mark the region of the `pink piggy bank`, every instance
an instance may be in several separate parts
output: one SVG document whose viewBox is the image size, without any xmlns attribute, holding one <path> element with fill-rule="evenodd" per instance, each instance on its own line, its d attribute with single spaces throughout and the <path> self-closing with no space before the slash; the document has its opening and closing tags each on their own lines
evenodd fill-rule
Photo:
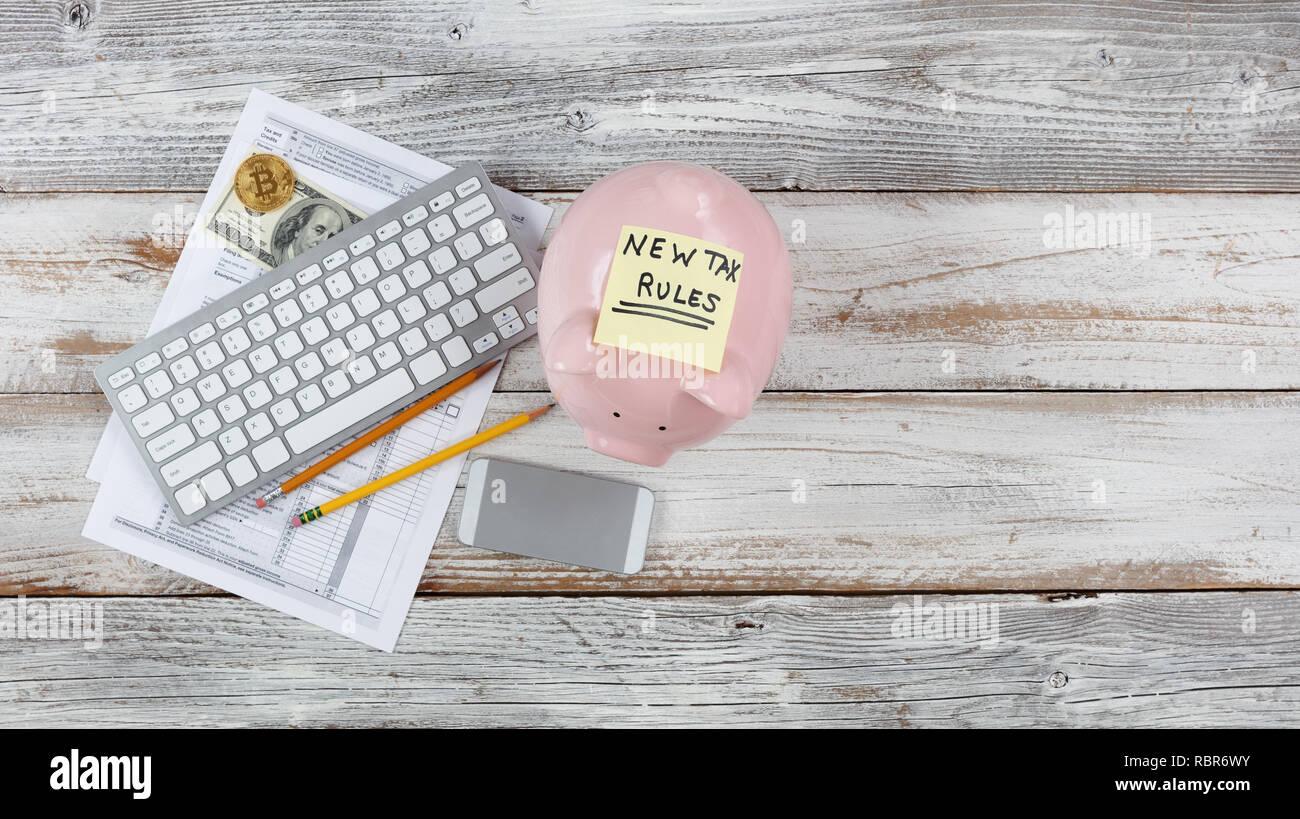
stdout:
<svg viewBox="0 0 1300 819">
<path fill-rule="evenodd" d="M 601 179 L 580 195 L 568 209 L 545 253 L 539 289 L 539 342 L 548 383 L 558 402 L 582 427 L 588 447 L 614 458 L 659 467 L 676 451 L 706 442 L 746 416 L 773 371 L 788 328 L 792 301 L 792 277 L 789 257 L 778 227 L 759 201 L 741 185 L 710 168 L 666 160 L 629 167 Z M 711 341 L 722 365 L 707 367 L 671 360 L 642 346 L 595 343 L 598 322 L 619 313 L 619 319 L 647 322 L 679 332 L 682 325 L 706 327 L 722 319 L 708 308 L 731 305 L 726 341 Z M 625 299 L 607 301 L 606 287 L 615 287 L 612 270 L 618 254 L 634 266 Z M 690 258 L 698 285 L 675 284 L 650 270 L 674 272 Z M 689 257 L 687 243 L 672 240 L 694 237 L 703 251 Z"/>
</svg>

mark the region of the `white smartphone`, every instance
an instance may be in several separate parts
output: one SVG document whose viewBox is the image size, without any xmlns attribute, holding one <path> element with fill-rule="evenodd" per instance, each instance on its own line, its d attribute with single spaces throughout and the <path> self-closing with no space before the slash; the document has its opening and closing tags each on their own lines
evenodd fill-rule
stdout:
<svg viewBox="0 0 1300 819">
<path fill-rule="evenodd" d="M 650 489 L 637 485 L 484 457 L 470 464 L 464 506 L 458 534 L 460 541 L 466 545 L 631 575 L 642 569 L 654 502 Z"/>
</svg>

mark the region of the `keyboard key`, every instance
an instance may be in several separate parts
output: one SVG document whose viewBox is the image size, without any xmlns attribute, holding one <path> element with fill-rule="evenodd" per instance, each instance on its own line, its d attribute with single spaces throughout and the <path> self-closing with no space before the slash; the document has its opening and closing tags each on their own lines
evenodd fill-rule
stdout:
<svg viewBox="0 0 1300 819">
<path fill-rule="evenodd" d="M 449 247 L 444 246 L 439 248 L 429 256 L 429 260 L 433 267 L 435 273 L 442 275 L 454 268 L 457 263 L 457 261 L 452 251 Z"/>
<path fill-rule="evenodd" d="M 525 315 L 525 318 L 529 325 L 533 325 L 537 323 L 538 317 L 538 309 L 535 307 L 527 311 Z"/>
<path fill-rule="evenodd" d="M 118 389 L 133 380 L 135 375 L 131 368 L 123 368 L 109 376 L 108 381 L 110 387 L 114 389 Z"/>
<path fill-rule="evenodd" d="M 169 368 L 177 384 L 184 384 L 192 380 L 200 374 L 200 371 L 192 356 L 187 355 L 170 364 Z"/>
<path fill-rule="evenodd" d="M 402 355 L 394 342 L 388 342 L 376 348 L 372 354 L 375 362 L 381 370 L 387 370 L 400 363 L 402 359 Z"/>
<path fill-rule="evenodd" d="M 199 482 L 205 495 L 209 501 L 217 501 L 231 493 L 233 489 L 222 470 L 218 469 L 203 476 Z"/>
<path fill-rule="evenodd" d="M 443 375 L 447 370 L 437 352 L 432 350 L 411 361 L 410 366 L 417 382 L 424 385 Z"/>
<path fill-rule="evenodd" d="M 453 273 L 448 277 L 448 281 L 457 295 L 464 295 L 474 289 L 478 284 L 473 275 L 468 268 L 460 268 Z"/>
<path fill-rule="evenodd" d="M 146 390 L 152 399 L 157 399 L 169 394 L 173 386 L 170 379 L 165 371 L 158 371 L 146 377 L 143 382 Z"/>
<path fill-rule="evenodd" d="M 210 370 L 222 364 L 225 360 L 225 356 L 217 342 L 212 341 L 200 347 L 195 351 L 195 355 L 202 368 L 206 370 Z"/>
<path fill-rule="evenodd" d="M 376 373 L 376 369 L 368 356 L 363 355 L 350 361 L 345 367 L 353 379 L 355 383 L 360 384 L 365 382 L 372 378 Z"/>
<path fill-rule="evenodd" d="M 271 336 L 278 330 L 277 325 L 270 315 L 266 314 L 262 314 L 254 318 L 248 323 L 247 327 L 252 336 L 255 341 L 262 341 Z"/>
<path fill-rule="evenodd" d="M 456 231 L 450 217 L 446 215 L 441 215 L 429 223 L 428 228 L 430 234 L 435 242 L 440 244 L 446 241 L 454 235 Z"/>
<path fill-rule="evenodd" d="M 352 275 L 359 286 L 363 286 L 379 277 L 380 272 L 373 258 L 366 257 L 351 266 Z"/>
<path fill-rule="evenodd" d="M 374 236 L 367 234 L 360 237 L 349 244 L 349 251 L 353 256 L 357 256 L 375 247 L 376 242 Z"/>
<path fill-rule="evenodd" d="M 188 335 L 192 344 L 199 344 L 215 335 L 216 331 L 212 324 L 206 323 L 190 331 Z"/>
<path fill-rule="evenodd" d="M 515 319 L 498 328 L 501 334 L 502 338 L 507 339 L 512 337 L 523 331 L 525 327 L 524 323 L 522 319 Z"/>
<path fill-rule="evenodd" d="M 264 438 L 273 432 L 274 428 L 270 419 L 265 412 L 256 414 L 244 422 L 244 426 L 253 441 L 258 441 Z"/>
<path fill-rule="evenodd" d="M 532 289 L 536 285 L 527 268 L 522 268 L 484 287 L 474 294 L 474 298 L 483 312 L 493 312 L 515 298 Z"/>
<path fill-rule="evenodd" d="M 480 279 L 485 282 L 518 265 L 523 261 L 514 243 L 509 243 L 493 251 L 474 262 L 474 268 Z"/>
<path fill-rule="evenodd" d="M 329 322 L 331 327 L 336 331 L 342 330 L 355 322 L 355 316 L 348 304 L 345 303 L 341 304 L 337 304 L 329 309 L 326 313 L 326 317 Z"/>
<path fill-rule="evenodd" d="M 251 352 L 248 361 L 252 364 L 253 369 L 259 374 L 263 374 L 271 369 L 279 362 L 271 346 L 264 345 Z"/>
<path fill-rule="evenodd" d="M 195 431 L 199 437 L 208 437 L 218 432 L 221 427 L 221 423 L 215 411 L 209 409 L 201 412 L 195 415 L 191 423 Z"/>
<path fill-rule="evenodd" d="M 249 443 L 242 430 L 238 427 L 233 427 L 222 432 L 218 438 L 219 443 L 226 454 L 231 455 L 243 449 Z"/>
<path fill-rule="evenodd" d="M 449 364 L 453 367 L 459 366 L 467 361 L 472 357 L 469 349 L 463 337 L 459 336 L 455 336 L 449 341 L 443 343 L 441 349 Z"/>
<path fill-rule="evenodd" d="M 402 264 L 406 260 L 400 249 L 396 243 L 391 243 L 382 247 L 376 252 L 375 257 L 378 261 L 380 265 L 385 271 L 393 269 Z"/>
<path fill-rule="evenodd" d="M 226 423 L 231 423 L 243 417 L 247 414 L 247 409 L 239 396 L 232 394 L 218 404 L 218 409 Z"/>
<path fill-rule="evenodd" d="M 215 400 L 226 393 L 226 387 L 219 374 L 213 373 L 200 380 L 196 385 L 200 394 L 205 402 L 210 402 Z"/>
<path fill-rule="evenodd" d="M 402 216 L 402 220 L 405 225 L 409 227 L 418 223 L 428 218 L 429 214 L 428 210 L 423 205 L 419 205 L 406 213 Z"/>
<path fill-rule="evenodd" d="M 482 251 L 483 247 L 477 235 L 473 233 L 466 233 L 457 238 L 453 244 L 457 253 L 462 260 L 467 260 L 472 258 Z"/>
<path fill-rule="evenodd" d="M 331 271 L 336 269 L 347 261 L 348 255 L 344 249 L 339 249 L 325 258 L 323 261 L 323 265 L 326 271 Z"/>
<path fill-rule="evenodd" d="M 381 242 L 386 241 L 394 237 L 400 233 L 402 228 L 398 221 L 393 220 L 380 227 L 376 232 L 376 235 Z"/>
<path fill-rule="evenodd" d="M 413 355 L 429 345 L 424 335 L 419 328 L 412 328 L 398 336 L 398 342 L 408 355 Z"/>
<path fill-rule="evenodd" d="M 217 464 L 220 460 L 220 452 L 215 442 L 209 441 L 163 466 L 161 472 L 165 482 L 168 486 L 173 487 L 191 479 L 203 471 Z"/>
<path fill-rule="evenodd" d="M 473 306 L 468 300 L 463 300 L 453 305 L 448 312 L 451 318 L 457 327 L 465 327 L 476 319 L 478 315 Z"/>
<path fill-rule="evenodd" d="M 299 271 L 295 276 L 299 284 L 304 286 L 317 279 L 324 274 L 319 265 L 314 264 Z"/>
<path fill-rule="evenodd" d="M 124 410 L 128 414 L 133 413 L 145 406 L 149 402 L 143 390 L 139 385 L 134 385 L 118 394 L 118 399 Z"/>
<path fill-rule="evenodd" d="M 321 383 L 324 387 L 326 393 L 332 398 L 336 398 L 350 389 L 351 385 L 342 370 L 337 370 L 328 374 L 323 378 Z"/>
<path fill-rule="evenodd" d="M 304 348 L 302 341 L 296 331 L 291 330 L 274 339 L 274 345 L 282 360 L 287 360 L 301 353 Z"/>
<path fill-rule="evenodd" d="M 396 401 L 409 395 L 415 390 L 415 385 L 404 368 L 399 368 L 340 399 L 285 431 L 285 438 L 295 453 L 300 454 L 329 439 Z"/>
<path fill-rule="evenodd" d="M 158 403 L 134 416 L 131 421 L 138 435 L 142 438 L 147 438 L 153 434 L 174 421 L 175 417 L 167 403 Z"/>
<path fill-rule="evenodd" d="M 435 213 L 445 209 L 454 203 L 454 196 L 449 190 L 441 193 L 430 201 L 430 207 Z"/>
<path fill-rule="evenodd" d="M 216 325 L 219 330 L 223 330 L 233 326 L 240 321 L 242 317 L 238 308 L 232 308 L 218 316 L 215 320 Z"/>
<path fill-rule="evenodd" d="M 188 415 L 198 409 L 201 404 L 197 396 L 192 388 L 187 388 L 172 396 L 170 401 L 177 414 L 183 417 Z"/>
<path fill-rule="evenodd" d="M 481 193 L 455 207 L 452 212 L 457 223 L 462 229 L 467 228 L 488 217 L 493 213 L 493 207 L 486 193 Z"/>
<path fill-rule="evenodd" d="M 135 370 L 141 374 L 144 374 L 157 367 L 162 364 L 162 358 L 158 353 L 154 352 L 142 358 L 135 363 Z"/>
<path fill-rule="evenodd" d="M 499 342 L 498 336 L 494 332 L 490 332 L 477 339 L 473 342 L 473 346 L 476 353 L 481 354 L 485 352 Z"/>
<path fill-rule="evenodd" d="M 289 327 L 299 322 L 303 317 L 302 311 L 296 301 L 286 301 L 277 305 L 273 311 L 276 317 L 277 321 L 281 327 Z"/>
<path fill-rule="evenodd" d="M 351 302 L 356 310 L 357 315 L 364 317 L 378 310 L 380 306 L 380 300 L 373 289 L 367 288 L 352 297 Z"/>
<path fill-rule="evenodd" d="M 320 351 L 328 365 L 332 366 L 340 363 L 349 357 L 349 352 L 345 343 L 342 338 L 335 337 L 325 344 L 321 346 Z"/>
<path fill-rule="evenodd" d="M 369 326 L 365 324 L 361 324 L 346 332 L 346 335 L 349 345 L 353 351 L 360 352 L 372 346 L 375 342 L 375 338 Z"/>
<path fill-rule="evenodd" d="M 195 442 L 195 437 L 187 424 L 181 422 L 146 442 L 146 448 L 155 462 L 161 462 L 185 449 Z"/>
<path fill-rule="evenodd" d="M 354 287 L 351 277 L 345 272 L 339 272 L 325 279 L 325 286 L 331 296 L 336 299 L 341 298 L 352 291 Z"/>
<path fill-rule="evenodd" d="M 243 395 L 251 408 L 255 409 L 265 405 L 271 401 L 273 397 L 269 387 L 265 381 L 259 381 L 243 389 Z"/>
<path fill-rule="evenodd" d="M 191 514 L 202 508 L 207 502 L 200 485 L 195 482 L 178 489 L 174 494 L 176 504 L 183 514 Z"/>
<path fill-rule="evenodd" d="M 272 285 L 269 291 L 271 297 L 278 300 L 282 298 L 295 290 L 296 286 L 292 278 L 286 278 Z"/>
<path fill-rule="evenodd" d="M 300 406 L 303 412 L 312 412 L 324 405 L 325 399 L 320 387 L 316 384 L 312 384 L 294 394 L 295 399 Z"/>
<path fill-rule="evenodd" d="M 252 343 L 246 331 L 243 327 L 236 327 L 221 337 L 221 342 L 227 353 L 232 356 L 236 356 L 240 354 L 251 347 Z"/>
<path fill-rule="evenodd" d="M 519 314 L 515 306 L 510 305 L 493 314 L 492 318 L 495 325 L 499 327 L 515 319 L 519 318 Z"/>
<path fill-rule="evenodd" d="M 303 381 L 308 381 L 313 379 L 324 371 L 324 366 L 316 352 L 310 352 L 295 361 L 294 365 L 299 377 Z"/>
<path fill-rule="evenodd" d="M 412 295 L 398 304 L 398 312 L 404 322 L 410 324 L 424 317 L 427 313 L 423 303 L 419 296 Z"/>
<path fill-rule="evenodd" d="M 253 376 L 248 364 L 242 360 L 237 360 L 223 367 L 221 372 L 230 387 L 237 388 L 250 381 Z"/>
<path fill-rule="evenodd" d="M 371 322 L 378 337 L 382 339 L 392 335 L 402 329 L 402 323 L 393 310 L 389 309 L 377 315 Z"/>
<path fill-rule="evenodd" d="M 377 286 L 377 291 L 382 299 L 386 303 L 390 303 L 400 298 L 406 294 L 406 289 L 400 276 L 396 274 L 392 274 L 380 282 Z"/>
<path fill-rule="evenodd" d="M 277 370 L 269 376 L 269 382 L 276 395 L 283 395 L 299 386 L 299 382 L 293 371 L 290 367 L 286 366 Z"/>
<path fill-rule="evenodd" d="M 445 314 L 439 314 L 424 323 L 424 328 L 431 340 L 438 341 L 450 335 L 453 329 L 449 320 Z"/>
<path fill-rule="evenodd" d="M 271 416 L 278 426 L 285 426 L 295 421 L 300 417 L 300 413 L 297 407 L 291 398 L 286 398 L 273 405 L 270 409 Z"/>
<path fill-rule="evenodd" d="M 431 280 L 432 276 L 426 264 L 422 260 L 418 260 L 403 268 L 402 274 L 410 288 L 418 288 Z"/>
<path fill-rule="evenodd" d="M 226 467 L 230 477 L 236 486 L 244 486 L 255 480 L 258 474 L 249 457 L 244 455 L 228 463 Z"/>
<path fill-rule="evenodd" d="M 301 334 L 304 341 L 308 346 L 313 346 L 319 343 L 329 336 L 329 329 L 322 318 L 318 316 L 304 323 L 300 328 Z"/>
<path fill-rule="evenodd" d="M 258 466 L 263 472 L 267 472 L 285 463 L 290 459 L 290 455 L 283 442 L 278 438 L 273 438 L 252 449 L 252 455 Z"/>
<path fill-rule="evenodd" d="M 401 242 L 406 251 L 409 256 L 417 256 L 425 252 L 431 245 L 429 237 L 423 229 L 418 227 L 403 236 Z"/>
<path fill-rule="evenodd" d="M 492 246 L 498 244 L 503 241 L 508 237 L 508 231 L 503 221 L 499 218 L 495 218 L 477 228 L 486 246 Z"/>
<path fill-rule="evenodd" d="M 437 310 L 451 302 L 451 294 L 445 282 L 440 281 L 435 283 L 424 291 L 424 297 L 432 310 Z"/>
<path fill-rule="evenodd" d="M 314 285 L 300 294 L 298 298 L 304 310 L 308 313 L 315 313 L 327 306 L 330 301 L 321 285 Z"/>
<path fill-rule="evenodd" d="M 456 185 L 454 189 L 457 197 L 463 198 L 481 189 L 481 185 L 480 180 L 476 177 L 471 177 Z"/>
<path fill-rule="evenodd" d="M 254 296 L 244 301 L 242 307 L 246 315 L 251 316 L 267 306 L 269 302 L 268 296 L 264 293 L 259 293 Z"/>
<path fill-rule="evenodd" d="M 165 345 L 162 349 L 163 355 L 170 360 L 185 351 L 189 345 L 185 338 L 178 338 Z"/>
</svg>

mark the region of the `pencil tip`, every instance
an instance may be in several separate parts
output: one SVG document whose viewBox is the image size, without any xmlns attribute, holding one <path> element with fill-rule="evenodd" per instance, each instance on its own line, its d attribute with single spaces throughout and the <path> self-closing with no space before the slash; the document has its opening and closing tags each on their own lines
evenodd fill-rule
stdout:
<svg viewBox="0 0 1300 819">
<path fill-rule="evenodd" d="M 528 413 L 530 420 L 533 420 L 549 411 L 549 410 L 557 405 L 553 403 L 540 408 L 539 408 Z"/>
</svg>

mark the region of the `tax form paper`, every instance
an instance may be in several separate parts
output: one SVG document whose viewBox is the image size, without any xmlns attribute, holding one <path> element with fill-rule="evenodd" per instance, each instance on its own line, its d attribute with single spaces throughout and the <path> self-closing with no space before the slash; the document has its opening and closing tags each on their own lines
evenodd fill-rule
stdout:
<svg viewBox="0 0 1300 819">
<path fill-rule="evenodd" d="M 267 484 L 189 527 L 178 524 L 117 418 L 112 416 L 87 474 L 101 485 L 83 532 L 84 536 L 386 651 L 393 649 L 461 472 L 464 454 L 306 527 L 290 528 L 289 518 L 468 436 L 477 431 L 497 376 L 495 370 L 428 412 L 261 510 L 254 501 L 275 486 Z M 362 215 L 374 213 L 447 172 L 450 167 L 256 90 L 252 91 L 212 184 L 188 233 L 184 249 L 150 329 L 152 334 L 267 270 L 266 256 L 218 238 L 210 226 L 221 221 L 225 196 L 237 165 L 251 152 L 270 152 L 287 159 L 298 177 Z M 525 240 L 536 248 L 551 216 L 550 208 L 509 191 L 497 190 Z M 171 215 L 160 214 L 154 229 L 164 228 Z M 155 241 L 173 241 L 156 233 Z"/>
</svg>

